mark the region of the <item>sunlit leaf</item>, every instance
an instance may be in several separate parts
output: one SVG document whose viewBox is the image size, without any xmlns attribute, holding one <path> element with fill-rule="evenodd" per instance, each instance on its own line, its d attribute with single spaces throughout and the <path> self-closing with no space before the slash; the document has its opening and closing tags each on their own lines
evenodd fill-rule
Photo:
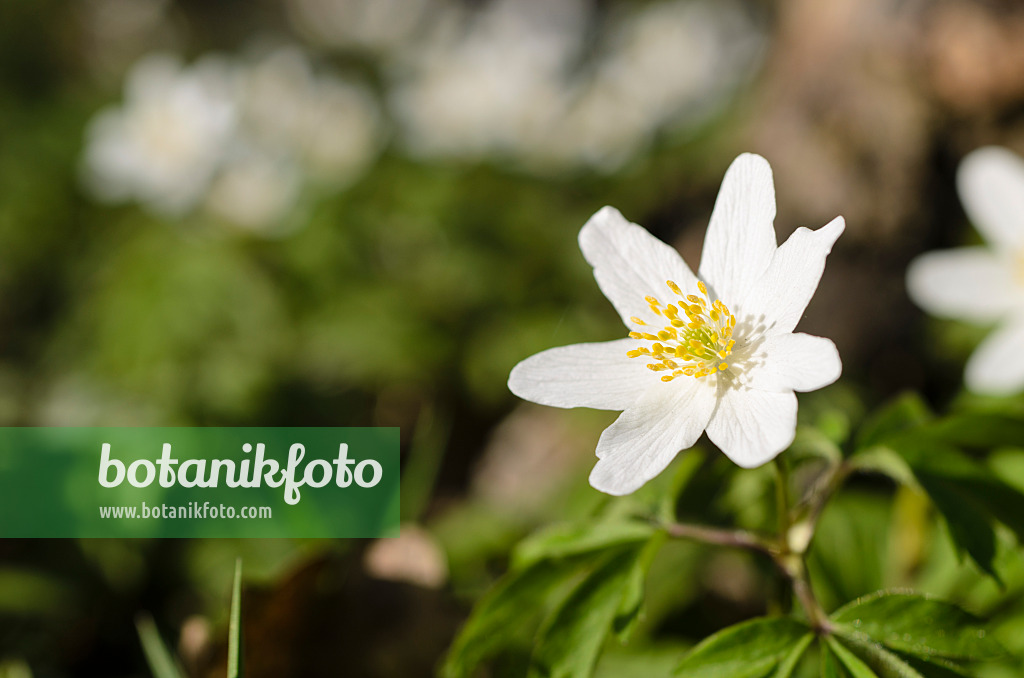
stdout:
<svg viewBox="0 0 1024 678">
<path fill-rule="evenodd" d="M 835 657 L 838 662 L 842 665 L 852 678 L 877 678 L 877 674 L 851 651 L 841 644 L 838 640 L 831 636 L 826 638 L 827 648 L 823 648 L 823 651 L 827 657 Z M 838 676 L 839 672 L 838 669 L 833 672 Z"/>
<path fill-rule="evenodd" d="M 623 603 L 624 590 L 628 585 L 640 555 L 639 549 L 628 549 L 611 557 L 586 577 L 573 591 L 545 623 L 531 661 L 530 678 L 582 678 L 592 674 L 602 645 Z"/>
<path fill-rule="evenodd" d="M 565 562 L 541 562 L 531 567 L 508 573 L 494 588 L 479 601 L 452 645 L 441 671 L 446 678 L 456 678 L 470 675 L 476 666 L 510 644 L 532 633 L 550 598 L 559 587 L 579 569 L 577 564 Z"/>
<path fill-rule="evenodd" d="M 676 669 L 676 675 L 692 678 L 760 678 L 769 674 L 811 630 L 806 625 L 788 617 L 774 618 L 759 618 L 724 629 L 706 639 L 693 649 Z"/>
<path fill-rule="evenodd" d="M 894 650 L 929 659 L 936 656 L 945 658 L 979 660 L 996 658 L 1005 653 L 998 642 L 994 640 L 984 627 L 982 621 L 952 604 L 925 596 L 895 592 L 881 592 L 860 599 L 838 610 L 831 618 L 846 637 L 869 638 Z"/>
<path fill-rule="evenodd" d="M 908 393 L 898 398 L 869 417 L 861 427 L 856 438 L 855 449 L 867 448 L 882 442 L 887 438 L 897 433 L 918 427 L 928 421 L 932 419 L 931 411 L 917 393 Z"/>
<path fill-rule="evenodd" d="M 547 558 L 560 558 L 650 540 L 658 530 L 651 523 L 634 520 L 622 520 L 610 522 L 591 522 L 572 524 L 558 524 L 542 529 L 525 539 L 517 545 L 513 553 L 513 568 L 521 569 Z"/>
<path fill-rule="evenodd" d="M 813 633 L 808 633 L 795 644 L 778 666 L 771 678 L 790 678 L 795 670 L 798 663 L 815 637 Z"/>
</svg>

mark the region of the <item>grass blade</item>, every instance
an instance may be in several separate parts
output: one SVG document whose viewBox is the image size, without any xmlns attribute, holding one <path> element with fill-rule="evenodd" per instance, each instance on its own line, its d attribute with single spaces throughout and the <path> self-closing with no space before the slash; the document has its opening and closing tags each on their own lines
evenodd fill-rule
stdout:
<svg viewBox="0 0 1024 678">
<path fill-rule="evenodd" d="M 242 562 L 240 558 L 236 560 L 235 573 L 232 594 L 229 625 L 227 678 L 242 678 L 244 671 L 242 640 L 241 607 L 241 586 Z"/>
<path fill-rule="evenodd" d="M 137 630 L 145 657 L 154 678 L 184 678 L 185 674 L 160 636 L 152 617 L 147 614 L 140 614 L 136 620 Z"/>
</svg>

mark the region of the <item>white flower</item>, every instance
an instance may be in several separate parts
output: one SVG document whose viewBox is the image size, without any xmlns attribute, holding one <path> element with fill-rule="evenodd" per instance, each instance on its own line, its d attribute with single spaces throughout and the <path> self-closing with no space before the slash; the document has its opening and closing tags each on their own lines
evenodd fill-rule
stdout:
<svg viewBox="0 0 1024 678">
<path fill-rule="evenodd" d="M 842 371 L 838 352 L 831 340 L 793 332 L 820 280 L 828 252 L 845 227 L 841 216 L 815 232 L 801 227 L 779 248 L 774 231 L 775 201 L 771 170 L 764 158 L 746 153 L 737 158 L 727 172 L 707 229 L 698 280 L 676 251 L 607 206 L 586 222 L 578 237 L 584 256 L 593 267 L 597 283 L 630 330 L 630 337 L 602 343 L 579 344 L 547 350 L 516 365 L 509 378 L 509 387 L 518 397 L 559 408 L 580 406 L 625 411 L 603 432 L 596 450 L 598 461 L 589 479 L 593 487 L 616 496 L 633 492 L 664 469 L 680 450 L 692 447 L 703 431 L 732 461 L 745 468 L 763 465 L 791 444 L 795 434 L 797 402 L 794 392 L 815 390 L 836 381 Z"/>
<path fill-rule="evenodd" d="M 980 323 L 999 323 L 998 329 L 985 339 L 968 361 L 965 376 L 966 386 L 974 392 L 995 395 L 1007 395 L 1024 390 L 1024 160 L 1003 148 L 987 147 L 972 152 L 961 163 L 958 174 L 958 190 L 967 214 L 990 247 L 969 247 L 927 253 L 914 260 L 908 269 L 907 282 L 910 297 L 922 308 L 936 315 Z"/>
<path fill-rule="evenodd" d="M 257 148 L 239 145 L 228 158 L 212 183 L 206 197 L 206 207 L 210 212 L 243 229 L 268 235 L 283 234 L 282 225 L 297 199 L 301 188 L 302 174 L 293 162 L 285 158 L 276 157 Z"/>
<path fill-rule="evenodd" d="M 187 211 L 200 200 L 219 165 L 235 131 L 236 113 L 233 89 L 234 77 L 229 64 L 210 56 L 187 69 L 174 56 L 158 54 L 141 59 L 132 69 L 125 86 L 126 101 L 123 107 L 101 111 L 89 124 L 84 161 L 85 181 L 97 197 L 114 203 L 134 199 L 163 214 L 179 215 Z"/>
</svg>

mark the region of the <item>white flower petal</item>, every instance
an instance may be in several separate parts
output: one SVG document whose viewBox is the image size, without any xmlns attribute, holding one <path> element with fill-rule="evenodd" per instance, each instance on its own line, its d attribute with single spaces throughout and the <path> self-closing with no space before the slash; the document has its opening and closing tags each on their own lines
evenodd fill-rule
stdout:
<svg viewBox="0 0 1024 678">
<path fill-rule="evenodd" d="M 965 380 L 967 387 L 974 392 L 992 395 L 1009 395 L 1024 391 L 1024 316 L 1018 316 L 1005 326 L 999 328 L 984 340 L 969 360 L 966 367 Z"/>
<path fill-rule="evenodd" d="M 748 332 L 774 334 L 791 332 L 801 318 L 806 307 L 816 290 L 825 266 L 825 260 L 833 245 L 846 226 L 843 217 L 838 217 L 821 228 L 814 231 L 799 227 L 783 245 L 777 249 L 767 270 L 752 287 L 742 291 L 734 301 L 723 299 L 737 317 L 737 321 L 747 326 Z"/>
<path fill-rule="evenodd" d="M 720 394 L 718 405 L 706 429 L 710 439 L 728 458 L 741 467 L 752 468 L 768 462 L 789 446 L 794 439 L 796 426 L 797 400 L 793 391 L 773 392 L 742 388 L 728 388 Z"/>
<path fill-rule="evenodd" d="M 601 290 L 614 306 L 628 327 L 639 329 L 630 317 L 651 317 L 645 296 L 653 296 L 663 301 L 673 297 L 666 285 L 666 280 L 672 280 L 685 290 L 696 290 L 696 278 L 675 249 L 655 237 L 643 228 L 626 220 L 619 211 L 611 207 L 604 207 L 589 219 L 579 234 L 579 244 L 586 260 L 593 266 L 595 278 Z"/>
<path fill-rule="evenodd" d="M 973 247 L 925 253 L 913 260 L 907 270 L 907 289 L 912 300 L 923 309 L 935 315 L 979 322 L 988 322 L 1001 318 L 1016 305 L 1024 305 L 1024 291 L 1015 280 L 1013 263 L 985 248 Z"/>
<path fill-rule="evenodd" d="M 588 407 L 598 409 L 623 410 L 635 403 L 647 389 L 663 383 L 640 362 L 627 358 L 626 352 L 636 348 L 638 342 L 627 338 L 606 342 L 569 345 L 546 350 L 522 361 L 512 369 L 508 383 L 509 389 L 519 397 L 539 404 L 558 407 Z"/>
<path fill-rule="evenodd" d="M 973 224 L 989 243 L 1001 249 L 1016 251 L 1024 249 L 1024 160 L 1008 150 L 997 147 L 985 147 L 971 153 L 961 162 L 957 176 L 958 190 L 965 209 Z"/>
<path fill-rule="evenodd" d="M 597 447 L 598 462 L 590 476 L 591 485 L 601 491 L 614 495 L 623 495 L 633 492 L 662 471 L 681 450 L 691 447 L 701 435 L 715 406 L 715 391 L 713 385 L 694 378 L 680 378 L 668 383 L 659 382 L 603 432 Z"/>
<path fill-rule="evenodd" d="M 739 156 L 731 165 L 726 173 L 713 210 L 704 242 L 699 275 L 712 289 L 715 295 L 724 300 L 735 298 L 741 291 L 749 288 L 766 270 L 777 247 L 773 223 L 776 213 L 775 195 L 771 168 L 766 160 L 760 156 L 748 153 Z"/>
<path fill-rule="evenodd" d="M 842 364 L 836 345 L 829 339 L 801 333 L 773 335 L 765 338 L 758 351 L 761 361 L 749 369 L 747 386 L 754 389 L 769 391 L 813 391 L 835 382 L 842 373 Z"/>
</svg>

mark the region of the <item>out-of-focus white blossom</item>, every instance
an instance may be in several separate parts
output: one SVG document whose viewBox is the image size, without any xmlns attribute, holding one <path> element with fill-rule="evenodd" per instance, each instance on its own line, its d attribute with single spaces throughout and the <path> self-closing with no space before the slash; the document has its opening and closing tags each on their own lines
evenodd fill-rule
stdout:
<svg viewBox="0 0 1024 678">
<path fill-rule="evenodd" d="M 246 230 L 265 232 L 282 223 L 291 207 L 295 204 L 301 188 L 302 174 L 291 161 L 252 149 L 239 149 L 224 164 L 211 185 L 205 204 L 211 213 Z"/>
<path fill-rule="evenodd" d="M 470 157 L 488 154 L 511 155 L 543 144 L 565 108 L 566 71 L 570 60 L 577 55 L 586 19 L 585 6 L 577 0 L 497 0 L 474 12 L 453 14 L 437 28 L 434 35 L 407 55 L 404 68 L 398 69 L 391 100 L 408 146 L 416 154 Z"/>
<path fill-rule="evenodd" d="M 1024 159 L 1007 149 L 999 147 L 985 147 L 974 151 L 964 158 L 958 169 L 958 190 L 966 212 L 985 241 L 985 245 L 928 252 L 911 261 L 907 274 L 908 293 L 915 303 L 934 315 L 984 324 L 998 324 L 996 328 L 978 347 L 967 362 L 964 381 L 970 390 L 987 395 L 1004 396 L 1024 392 L 1024 289 Z"/>
<path fill-rule="evenodd" d="M 189 210 L 201 199 L 236 130 L 235 70 L 225 61 L 216 57 L 207 57 L 190 67 L 184 67 L 176 57 L 164 54 L 146 56 L 132 68 L 125 85 L 125 100 L 122 106 L 101 111 L 89 124 L 84 162 L 85 181 L 99 199 L 111 202 L 137 200 L 156 212 L 167 215 L 179 215 Z"/>
<path fill-rule="evenodd" d="M 124 105 L 99 113 L 89 126 L 84 161 L 85 183 L 98 198 L 111 202 L 138 201 L 151 210 L 167 216 L 182 216 L 201 203 L 213 214 L 246 230 L 279 233 L 309 178 L 330 189 L 341 189 L 361 177 L 381 151 L 384 134 L 379 107 L 368 88 L 328 73 L 317 73 L 302 50 L 283 47 L 249 63 L 206 58 L 191 67 L 183 67 L 176 58 L 164 55 L 146 56 L 129 74 Z"/>
<path fill-rule="evenodd" d="M 738 6 L 731 2 L 705 2 L 675 1 L 645 5 L 613 23 L 616 28 L 609 40 L 609 48 L 599 61 L 592 77 L 579 85 L 580 93 L 566 114 L 557 134 L 552 135 L 550 147 L 581 163 L 614 169 L 645 145 L 659 128 L 676 122 L 694 120 L 720 103 L 752 65 L 760 44 L 760 37 Z"/>
<path fill-rule="evenodd" d="M 535 166 L 587 165 L 613 171 L 644 147 L 659 129 L 676 123 L 699 120 L 701 114 L 714 109 L 752 67 L 762 39 L 740 7 L 732 1 L 671 0 L 611 11 L 593 56 L 584 53 L 583 46 L 594 21 L 586 5 L 573 0 L 541 1 L 497 0 L 474 12 L 454 12 L 436 24 L 434 33 L 406 54 L 406 67 L 396 69 L 394 90 L 390 99 L 407 148 L 417 155 L 474 158 L 497 155 Z"/>
<path fill-rule="evenodd" d="M 316 74 L 304 53 L 294 48 L 283 48 L 269 54 L 253 66 L 246 79 L 243 107 L 245 121 L 256 143 L 289 155 L 313 177 L 337 187 L 345 186 L 360 176 L 380 152 L 384 135 L 379 106 L 367 88 L 357 83 L 329 74 Z"/>
<path fill-rule="evenodd" d="M 429 12 L 436 10 L 440 3 L 436 0 L 287 0 L 286 7 L 291 23 L 301 35 L 315 44 L 346 48 L 356 48 L 377 52 L 389 52 L 410 39 Z"/>
</svg>

